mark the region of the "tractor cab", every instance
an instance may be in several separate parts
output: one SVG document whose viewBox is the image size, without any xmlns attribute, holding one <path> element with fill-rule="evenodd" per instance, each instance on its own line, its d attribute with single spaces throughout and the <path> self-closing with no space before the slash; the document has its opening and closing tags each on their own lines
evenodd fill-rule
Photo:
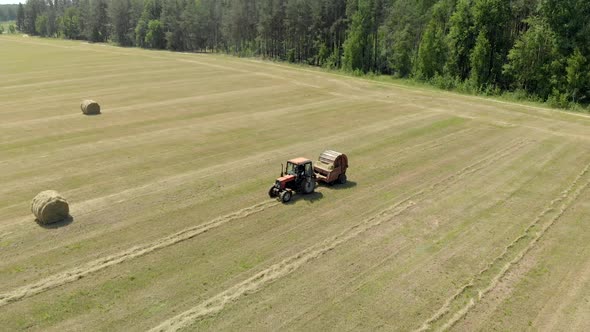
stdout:
<svg viewBox="0 0 590 332">
<path fill-rule="evenodd" d="M 285 174 L 303 178 L 304 177 L 308 176 L 310 177 L 314 175 L 312 161 L 308 159 L 304 158 L 298 158 L 287 161 L 286 169 L 285 170 Z"/>
<path fill-rule="evenodd" d="M 316 183 L 316 177 L 313 168 L 312 161 L 306 158 L 296 158 L 287 161 L 285 169 L 281 171 L 281 176 L 277 179 L 275 183 L 269 190 L 269 196 L 272 198 L 276 198 L 285 203 L 291 200 L 293 191 L 304 194 L 312 193 L 315 189 Z"/>
</svg>

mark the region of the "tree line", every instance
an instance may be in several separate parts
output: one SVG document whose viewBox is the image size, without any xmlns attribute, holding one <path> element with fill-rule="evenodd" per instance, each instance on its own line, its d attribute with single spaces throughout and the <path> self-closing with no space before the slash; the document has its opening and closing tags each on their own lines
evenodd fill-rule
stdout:
<svg viewBox="0 0 590 332">
<path fill-rule="evenodd" d="M 516 95 L 564 107 L 574 103 L 587 104 L 590 100 L 590 1 L 586 0 L 261 0 L 28 0 L 24 5 L 20 4 L 17 11 L 17 29 L 28 34 L 100 42 L 112 41 L 120 45 L 179 51 L 221 52 L 245 56 L 258 56 L 345 70 L 357 73 L 376 73 L 428 81 L 442 88 L 496 94 L 507 90 Z"/>
<path fill-rule="evenodd" d="M 4 5 L 0 4 L 0 22 L 4 22 L 16 20 L 18 5 L 11 4 L 7 5 Z"/>
</svg>

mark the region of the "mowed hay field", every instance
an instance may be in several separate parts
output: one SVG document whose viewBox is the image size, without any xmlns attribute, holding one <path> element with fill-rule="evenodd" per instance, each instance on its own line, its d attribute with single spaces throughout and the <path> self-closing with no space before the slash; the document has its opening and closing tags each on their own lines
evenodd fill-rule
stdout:
<svg viewBox="0 0 590 332">
<path fill-rule="evenodd" d="M 65 41 L 1 36 L 0 79 L 0 326 L 6 330 L 311 330 L 586 330 L 590 329 L 590 117 L 345 77 L 315 70 L 223 56 L 158 52 Z M 318 188 L 316 193 L 284 205 L 266 196 L 285 159 L 302 156 L 314 159 L 328 147 L 349 155 L 348 185 Z M 55 189 L 68 198 L 73 219 L 54 227 L 39 226 L 30 212 L 29 202 L 40 190 Z M 83 116 L 78 105 L 86 98 L 100 102 L 102 115 Z"/>
</svg>

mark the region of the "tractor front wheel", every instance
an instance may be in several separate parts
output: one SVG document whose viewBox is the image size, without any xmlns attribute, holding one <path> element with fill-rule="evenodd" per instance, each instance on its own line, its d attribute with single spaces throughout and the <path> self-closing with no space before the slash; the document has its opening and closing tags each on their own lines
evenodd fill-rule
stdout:
<svg viewBox="0 0 590 332">
<path fill-rule="evenodd" d="M 280 199 L 283 203 L 287 203 L 291 200 L 292 196 L 292 195 L 291 191 L 285 191 L 280 194 Z"/>
<path fill-rule="evenodd" d="M 276 198 L 278 195 L 277 190 L 275 186 L 272 186 L 269 190 L 268 194 L 270 198 Z"/>
</svg>

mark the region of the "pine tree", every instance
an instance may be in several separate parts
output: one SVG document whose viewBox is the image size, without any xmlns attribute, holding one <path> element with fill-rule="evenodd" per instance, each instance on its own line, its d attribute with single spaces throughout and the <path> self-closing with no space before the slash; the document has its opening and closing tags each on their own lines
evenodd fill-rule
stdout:
<svg viewBox="0 0 590 332">
<path fill-rule="evenodd" d="M 48 32 L 47 28 L 48 24 L 48 19 L 47 15 L 43 14 L 42 15 L 38 15 L 36 16 L 35 25 L 35 29 L 36 33 L 43 37 L 44 37 L 48 36 Z"/>
<path fill-rule="evenodd" d="M 162 5 L 160 0 L 145 0 L 142 11 L 141 16 L 138 21 L 135 28 L 135 33 L 136 45 L 143 47 L 147 47 L 146 40 L 146 36 L 148 32 L 149 28 L 149 22 L 153 20 L 159 20 L 161 15 L 162 9 Z M 155 27 L 155 25 L 152 26 Z"/>
<path fill-rule="evenodd" d="M 567 75 L 567 85 L 568 91 L 574 103 L 586 98 L 587 94 L 590 90 L 590 65 L 589 67 L 587 57 L 583 56 L 579 48 L 576 48 L 571 56 L 567 60 L 567 65 L 566 69 Z"/>
<path fill-rule="evenodd" d="M 375 68 L 374 54 L 375 48 L 373 44 L 374 40 L 373 34 L 376 33 L 375 28 L 374 8 L 375 4 L 374 0 L 360 0 L 357 2 L 349 2 L 348 13 L 352 13 L 351 23 L 346 41 L 344 43 L 344 60 L 343 65 L 346 70 L 354 71 L 359 70 L 363 72 L 367 72 Z"/>
<path fill-rule="evenodd" d="M 45 2 L 42 0 L 27 0 L 24 10 L 24 30 L 29 34 L 35 35 L 38 34 L 37 27 L 37 17 L 42 14 L 45 10 Z M 44 30 L 47 27 L 43 27 Z"/>
<path fill-rule="evenodd" d="M 61 18 L 61 27 L 60 25 L 61 34 L 64 38 L 73 39 L 79 39 L 81 34 L 79 21 L 80 19 L 79 14 L 79 10 L 75 7 L 68 7 Z"/>
<path fill-rule="evenodd" d="M 107 0 L 93 0 L 91 3 L 91 7 L 90 11 L 91 13 L 90 18 L 88 23 L 87 36 L 88 39 L 93 42 L 103 42 L 107 41 L 108 37 L 108 14 L 107 9 L 108 7 Z"/>
<path fill-rule="evenodd" d="M 145 39 L 145 43 L 146 47 L 156 49 L 163 49 L 165 46 L 165 37 L 164 32 L 162 28 L 161 22 L 158 20 L 151 20 L 148 22 L 147 29 Z"/>
<path fill-rule="evenodd" d="M 485 76 L 486 78 L 484 83 L 497 83 L 504 84 L 502 74 L 502 67 L 507 61 L 507 56 L 511 46 L 510 37 L 510 31 L 511 11 L 510 2 L 505 0 L 476 0 L 472 8 L 475 31 L 480 33 L 485 31 L 485 37 L 489 45 L 490 53 L 488 58 L 489 64 L 485 66 L 489 72 Z M 479 41 L 483 41 L 484 40 L 478 37 Z M 476 76 L 480 77 L 481 72 Z"/>
<path fill-rule="evenodd" d="M 470 56 L 470 62 L 471 68 L 470 79 L 473 85 L 478 89 L 487 84 L 490 83 L 490 75 L 491 69 L 490 65 L 492 56 L 492 49 L 489 41 L 487 38 L 487 31 L 485 30 L 481 30 L 476 40 L 475 46 Z"/>
<path fill-rule="evenodd" d="M 110 20 L 112 23 L 113 34 L 114 40 L 123 46 L 130 46 L 133 44 L 132 35 L 133 28 L 131 24 L 132 5 L 130 0 L 113 0 L 109 8 L 110 16 Z"/>
<path fill-rule="evenodd" d="M 547 98 L 557 86 L 557 82 L 552 81 L 552 76 L 560 69 L 555 67 L 559 65 L 558 42 L 555 34 L 544 19 L 532 18 L 526 21 L 530 27 L 528 31 L 523 34 L 515 44 L 508 56 L 508 62 L 504 67 L 504 72 L 512 77 L 515 83 L 516 87 L 537 95 L 543 98 Z"/>
<path fill-rule="evenodd" d="M 16 27 L 18 31 L 25 31 L 25 14 L 24 7 L 21 2 L 20 4 L 19 2 L 17 13 Z"/>
<path fill-rule="evenodd" d="M 450 30 L 448 36 L 449 57 L 446 66 L 446 72 L 452 76 L 458 77 L 463 81 L 469 76 L 470 66 L 470 61 L 469 56 L 475 44 L 476 36 L 471 9 L 472 0 L 459 0 L 456 10 L 450 19 Z"/>
<path fill-rule="evenodd" d="M 173 0 L 171 1 L 166 1 L 163 3 L 161 15 L 161 21 L 164 31 L 164 36 L 166 44 L 166 49 L 172 50 L 183 51 L 184 49 L 183 41 L 183 37 L 180 25 L 181 23 L 180 15 L 182 11 L 182 7 L 180 7 L 179 1 Z"/>
</svg>

